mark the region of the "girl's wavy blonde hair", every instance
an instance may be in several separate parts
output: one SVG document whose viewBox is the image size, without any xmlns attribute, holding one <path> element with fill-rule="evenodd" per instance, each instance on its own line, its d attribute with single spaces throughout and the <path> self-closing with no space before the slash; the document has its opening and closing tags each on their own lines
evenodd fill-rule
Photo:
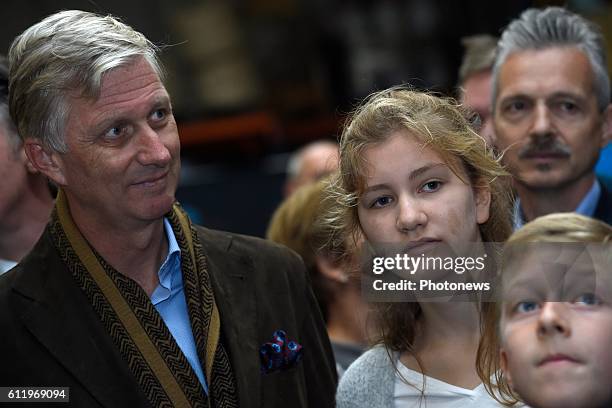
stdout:
<svg viewBox="0 0 612 408">
<path fill-rule="evenodd" d="M 540 217 L 528 223 L 512 234 L 504 246 L 504 253 L 513 254 L 511 250 L 514 245 L 539 242 L 560 242 L 612 243 L 612 226 L 595 219 L 574 213 L 556 213 Z M 500 300 L 487 309 L 483 317 L 483 334 L 481 339 L 477 361 L 477 371 L 487 390 L 498 402 L 508 406 L 513 405 L 520 401 L 519 397 L 511 388 L 501 370 L 500 361 L 500 351 L 501 343 L 499 322 L 501 317 L 502 304 Z M 512 261 L 512 255 L 502 256 L 502 267 L 508 262 Z M 498 287 L 499 292 L 504 290 Z"/>
<path fill-rule="evenodd" d="M 512 200 L 509 184 L 509 175 L 500 164 L 500 157 L 496 157 L 492 149 L 486 146 L 484 139 L 477 134 L 468 118 L 468 112 L 453 99 L 441 97 L 403 87 L 395 87 L 371 95 L 348 116 L 340 140 L 340 166 L 327 190 L 327 199 L 333 202 L 324 218 L 332 233 L 330 239 L 340 242 L 351 236 L 359 236 L 361 232 L 357 209 L 360 196 L 364 190 L 368 167 L 363 155 L 367 148 L 383 143 L 399 131 L 404 131 L 438 153 L 456 175 L 474 188 L 487 187 L 491 191 L 490 218 L 479 227 L 482 240 L 486 242 L 504 242 L 511 233 L 511 214 Z M 374 342 L 384 344 L 388 350 L 411 351 L 414 343 L 416 322 L 421 314 L 419 303 L 379 303 L 377 321 L 380 326 L 380 335 Z"/>
</svg>

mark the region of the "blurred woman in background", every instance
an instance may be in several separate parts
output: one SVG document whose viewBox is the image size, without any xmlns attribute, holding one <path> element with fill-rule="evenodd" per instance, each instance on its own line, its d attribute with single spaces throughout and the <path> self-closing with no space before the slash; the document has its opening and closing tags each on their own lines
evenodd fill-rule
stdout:
<svg viewBox="0 0 612 408">
<path fill-rule="evenodd" d="M 328 181 L 324 179 L 318 182 L 301 187 L 285 200 L 274 213 L 267 232 L 267 238 L 290 248 L 297 252 L 303 259 L 311 277 L 313 288 L 325 320 L 335 358 L 339 377 L 363 351 L 366 343 L 366 325 L 367 305 L 362 301 L 358 281 L 354 277 L 358 267 L 355 256 L 355 251 L 349 240 L 339 240 L 333 245 L 329 239 L 331 232 L 328 225 L 319 221 L 319 215 L 326 213 L 326 206 L 332 204 L 322 196 Z"/>
</svg>

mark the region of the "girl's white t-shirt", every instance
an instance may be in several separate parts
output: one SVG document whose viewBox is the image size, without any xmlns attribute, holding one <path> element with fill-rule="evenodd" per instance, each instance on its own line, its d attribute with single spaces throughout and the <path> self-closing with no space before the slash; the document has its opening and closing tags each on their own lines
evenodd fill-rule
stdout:
<svg viewBox="0 0 612 408">
<path fill-rule="evenodd" d="M 463 408 L 467 407 L 490 408 L 499 408 L 504 406 L 491 397 L 487 392 L 483 384 L 481 384 L 472 390 L 463 388 L 429 377 L 408 368 L 398 360 L 397 365 L 398 370 L 404 380 L 396 373 L 395 377 L 394 392 L 394 408 Z M 425 381 L 425 394 L 420 393 L 423 386 L 423 381 Z"/>
</svg>

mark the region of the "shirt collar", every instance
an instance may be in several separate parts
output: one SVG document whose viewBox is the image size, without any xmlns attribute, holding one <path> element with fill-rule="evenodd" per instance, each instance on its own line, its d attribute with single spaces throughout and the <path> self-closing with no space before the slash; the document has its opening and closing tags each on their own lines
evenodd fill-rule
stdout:
<svg viewBox="0 0 612 408">
<path fill-rule="evenodd" d="M 0 260 L 0 275 L 5 272 L 6 272 L 12 268 L 17 265 L 17 262 L 9 260 L 1 259 Z"/>
<path fill-rule="evenodd" d="M 164 218 L 164 228 L 168 244 L 168 253 L 163 263 L 158 272 L 158 274 L 160 285 L 167 289 L 172 289 L 173 271 L 177 269 L 172 266 L 176 258 L 180 256 L 180 249 L 171 225 L 167 218 Z"/>
<path fill-rule="evenodd" d="M 592 187 L 575 210 L 576 213 L 587 216 L 592 217 L 595 213 L 601 194 L 601 186 L 598 180 L 596 178 Z"/>
<path fill-rule="evenodd" d="M 583 198 L 577 207 L 574 212 L 583 215 L 591 217 L 595 214 L 596 208 L 601 195 L 601 186 L 598 180 L 596 178 L 592 187 Z M 517 230 L 522 227 L 525 223 L 522 210 L 520 206 L 520 200 L 517 196 L 514 206 L 513 217 L 514 230 Z"/>
</svg>

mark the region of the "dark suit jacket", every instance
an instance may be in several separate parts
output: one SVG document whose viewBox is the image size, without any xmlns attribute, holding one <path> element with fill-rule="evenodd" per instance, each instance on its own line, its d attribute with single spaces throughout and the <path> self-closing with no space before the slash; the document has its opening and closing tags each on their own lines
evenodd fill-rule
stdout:
<svg viewBox="0 0 612 408">
<path fill-rule="evenodd" d="M 594 218 L 601 220 L 611 225 L 612 225 L 612 180 L 604 177 L 598 177 L 601 187 L 601 195 L 597 205 L 596 210 L 594 214 Z"/>
<path fill-rule="evenodd" d="M 222 328 L 237 384 L 240 407 L 334 407 L 336 376 L 330 344 L 303 265 L 298 256 L 284 248 L 259 239 L 219 232 L 196 227 L 208 261 L 208 266 L 222 322 Z M 94 311 L 64 265 L 46 231 L 30 254 L 15 268 L 0 277 L 0 386 L 70 386 L 70 405 L 86 407 L 145 407 L 150 405 Z M 284 329 L 289 337 L 303 345 L 304 358 L 294 369 L 264 375 L 260 371 L 259 346 L 271 339 L 273 331 Z"/>
</svg>

